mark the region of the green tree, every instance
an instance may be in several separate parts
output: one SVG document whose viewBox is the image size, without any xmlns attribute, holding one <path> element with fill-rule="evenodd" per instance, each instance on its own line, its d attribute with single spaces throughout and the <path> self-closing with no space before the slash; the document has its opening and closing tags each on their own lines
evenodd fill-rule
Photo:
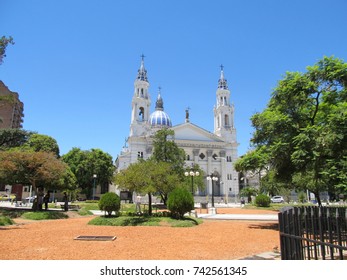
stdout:
<svg viewBox="0 0 347 280">
<path fill-rule="evenodd" d="M 274 91 L 267 107 L 263 112 L 255 114 L 251 118 L 255 131 L 251 140 L 255 147 L 256 151 L 261 151 L 268 159 L 268 166 L 274 171 L 275 179 L 279 182 L 285 183 L 288 188 L 298 187 L 302 189 L 306 188 L 315 194 L 320 205 L 319 192 L 329 190 L 347 193 L 346 166 L 347 144 L 347 64 L 335 57 L 325 57 L 312 67 L 307 67 L 307 73 L 288 72 L 278 84 Z"/>
<path fill-rule="evenodd" d="M 152 159 L 158 162 L 166 162 L 170 163 L 174 172 L 183 176 L 184 170 L 185 157 L 185 153 L 183 149 L 179 148 L 174 141 L 174 131 L 169 129 L 162 129 L 157 131 L 153 138 L 153 150 Z"/>
<path fill-rule="evenodd" d="M 0 129 L 0 150 L 7 150 L 15 147 L 19 147 L 24 145 L 28 140 L 33 133 L 22 129 Z"/>
<path fill-rule="evenodd" d="M 181 183 L 185 184 L 186 180 L 184 177 L 185 167 L 184 169 L 185 159 L 185 153 L 183 149 L 179 148 L 177 144 L 174 141 L 174 131 L 170 129 L 162 129 L 157 131 L 153 138 L 153 153 L 151 159 L 158 164 L 163 172 L 158 176 L 153 177 L 156 183 L 156 187 L 159 192 L 164 203 L 166 205 L 169 193 L 179 184 Z M 166 178 L 162 180 L 160 178 Z"/>
<path fill-rule="evenodd" d="M 3 62 L 3 60 L 6 56 L 6 49 L 9 43 L 10 44 L 15 45 L 12 37 L 11 36 L 7 37 L 3 36 L 0 39 L 0 66 Z"/>
<path fill-rule="evenodd" d="M 39 151 L 41 152 L 23 151 L 16 150 L 12 151 L 0 151 L 0 180 L 9 184 L 19 183 L 32 185 L 33 189 L 37 191 L 37 187 L 48 185 L 57 188 L 64 188 L 67 181 L 70 175 L 68 166 L 54 155 L 50 153 Z"/>
<path fill-rule="evenodd" d="M 101 185 L 102 189 L 107 193 L 109 183 L 112 182 L 114 174 L 114 167 L 112 158 L 113 157 L 99 149 L 93 149 L 84 151 L 79 148 L 74 148 L 66 154 L 62 156 L 62 160 L 67 163 L 72 171 L 76 178 L 78 187 L 86 194 L 88 198 L 91 198 L 93 190 L 94 184 L 94 173 L 97 177 L 96 178 L 97 184 Z"/>
<path fill-rule="evenodd" d="M 126 169 L 119 172 L 115 177 L 115 184 L 119 186 L 122 189 L 127 189 L 142 194 L 148 194 L 149 200 L 149 213 L 152 214 L 152 205 L 151 207 L 152 194 L 158 194 L 166 206 L 169 194 L 180 184 L 185 184 L 187 180 L 184 175 L 184 162 L 185 155 L 184 150 L 180 149 L 174 141 L 174 133 L 172 130 L 164 129 L 158 131 L 153 138 L 153 155 L 147 160 L 140 160 L 137 162 L 132 164 Z M 197 178 L 196 183 L 201 184 L 202 179 Z M 198 171 L 199 167 L 194 166 Z"/>
<path fill-rule="evenodd" d="M 240 192 L 240 196 L 248 198 L 247 199 L 248 204 L 250 201 L 251 203 L 252 198 L 250 197 L 254 196 L 258 193 L 257 189 L 256 189 L 252 187 L 247 187 L 243 188 Z"/>
<path fill-rule="evenodd" d="M 236 171 L 246 173 L 248 170 L 248 172 L 252 172 L 252 174 L 257 175 L 259 180 L 260 185 L 259 188 L 262 189 L 262 176 L 267 175 L 269 171 L 269 156 L 267 152 L 266 151 L 266 147 L 262 146 L 257 149 L 249 151 L 243 156 L 236 160 L 235 164 L 234 162 L 234 167 Z"/>
<path fill-rule="evenodd" d="M 115 184 L 119 186 L 122 189 L 127 189 L 130 191 L 134 191 L 139 194 L 148 194 L 149 202 L 149 215 L 152 215 L 152 193 L 156 191 L 153 180 L 154 174 L 158 174 L 156 172 L 157 164 L 152 160 L 139 160 L 137 163 L 130 164 L 128 168 L 120 171 L 115 177 Z"/>
<path fill-rule="evenodd" d="M 28 138 L 26 142 L 23 146 L 24 148 L 28 148 L 36 152 L 39 151 L 51 152 L 52 153 L 58 157 L 59 157 L 59 147 L 56 140 L 50 136 L 34 133 L 36 134 L 31 134 Z"/>
<path fill-rule="evenodd" d="M 151 171 L 150 177 L 154 188 L 154 192 L 159 194 L 163 203 L 164 203 L 166 206 L 169 193 L 175 189 L 177 185 L 181 184 L 181 176 L 172 170 L 172 166 L 170 163 L 164 162 L 154 162 L 154 165 L 152 170 Z"/>
</svg>

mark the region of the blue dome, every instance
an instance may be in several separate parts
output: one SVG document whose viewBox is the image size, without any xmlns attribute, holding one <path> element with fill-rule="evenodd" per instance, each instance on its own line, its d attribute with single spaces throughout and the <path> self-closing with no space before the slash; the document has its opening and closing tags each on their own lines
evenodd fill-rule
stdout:
<svg viewBox="0 0 347 280">
<path fill-rule="evenodd" d="M 150 115 L 150 119 L 149 121 L 150 125 L 154 127 L 158 126 L 163 127 L 171 127 L 172 125 L 170 117 L 164 111 L 160 110 L 156 110 Z"/>
</svg>

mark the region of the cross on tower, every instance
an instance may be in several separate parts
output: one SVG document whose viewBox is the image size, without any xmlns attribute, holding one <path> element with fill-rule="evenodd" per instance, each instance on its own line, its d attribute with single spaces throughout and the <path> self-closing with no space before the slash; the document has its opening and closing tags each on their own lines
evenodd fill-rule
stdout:
<svg viewBox="0 0 347 280">
<path fill-rule="evenodd" d="M 222 64 L 220 65 L 221 71 L 223 71 L 224 67 Z"/>
</svg>

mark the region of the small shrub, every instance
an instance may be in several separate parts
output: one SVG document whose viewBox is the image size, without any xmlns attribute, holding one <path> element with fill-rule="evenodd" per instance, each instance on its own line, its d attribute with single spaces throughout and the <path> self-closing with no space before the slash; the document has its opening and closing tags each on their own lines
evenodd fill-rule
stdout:
<svg viewBox="0 0 347 280">
<path fill-rule="evenodd" d="M 270 198 L 266 195 L 264 194 L 260 194 L 256 196 L 255 201 L 255 205 L 259 207 L 269 207 L 271 202 Z"/>
<path fill-rule="evenodd" d="M 194 199 L 192 195 L 187 189 L 183 188 L 175 188 L 170 194 L 167 203 L 168 208 L 171 212 L 172 213 L 172 217 L 177 217 L 175 218 L 182 219 L 184 216 L 184 214 L 194 209 Z"/>
<path fill-rule="evenodd" d="M 13 223 L 13 221 L 8 217 L 4 216 L 0 216 L 0 226 L 12 225 Z"/>
<path fill-rule="evenodd" d="M 109 193 L 105 193 L 101 198 L 98 204 L 100 210 L 104 211 L 108 213 L 108 216 L 111 216 L 113 211 L 115 211 L 117 216 L 117 214 L 120 209 L 120 198 L 116 193 L 108 192 Z"/>
<path fill-rule="evenodd" d="M 7 210 L 9 209 L 0 209 L 0 216 L 6 216 L 12 219 L 20 217 L 25 211 L 26 210 L 22 210 L 13 208 L 14 209 Z"/>
<path fill-rule="evenodd" d="M 306 194 L 303 192 L 299 192 L 298 195 L 298 200 L 300 203 L 304 203 L 306 200 Z"/>
</svg>

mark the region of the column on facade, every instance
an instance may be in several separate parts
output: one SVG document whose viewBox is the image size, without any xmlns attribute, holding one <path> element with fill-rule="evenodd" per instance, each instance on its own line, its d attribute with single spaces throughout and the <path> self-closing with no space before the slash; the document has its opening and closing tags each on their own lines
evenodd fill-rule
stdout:
<svg viewBox="0 0 347 280">
<path fill-rule="evenodd" d="M 226 203 L 228 198 L 227 195 L 228 194 L 227 187 L 228 187 L 227 176 L 226 163 L 227 165 L 226 156 L 226 152 L 224 151 L 220 151 L 219 153 L 220 161 L 221 178 L 220 178 L 222 183 L 223 181 L 222 195 L 225 195 Z"/>
<path fill-rule="evenodd" d="M 199 151 L 201 150 L 197 149 L 193 149 L 193 158 L 194 164 L 198 164 L 199 160 Z"/>
<path fill-rule="evenodd" d="M 213 173 L 212 166 L 212 158 L 213 150 L 208 150 L 206 151 L 207 157 L 207 175 L 211 175 L 209 174 Z M 207 180 L 205 181 L 207 181 L 208 189 L 208 194 L 211 195 L 212 195 L 212 179 L 211 181 Z"/>
<path fill-rule="evenodd" d="M 137 104 L 134 104 L 134 108 L 132 112 L 132 117 L 131 122 L 134 123 L 132 122 L 136 121 L 136 116 L 137 108 Z"/>
</svg>

